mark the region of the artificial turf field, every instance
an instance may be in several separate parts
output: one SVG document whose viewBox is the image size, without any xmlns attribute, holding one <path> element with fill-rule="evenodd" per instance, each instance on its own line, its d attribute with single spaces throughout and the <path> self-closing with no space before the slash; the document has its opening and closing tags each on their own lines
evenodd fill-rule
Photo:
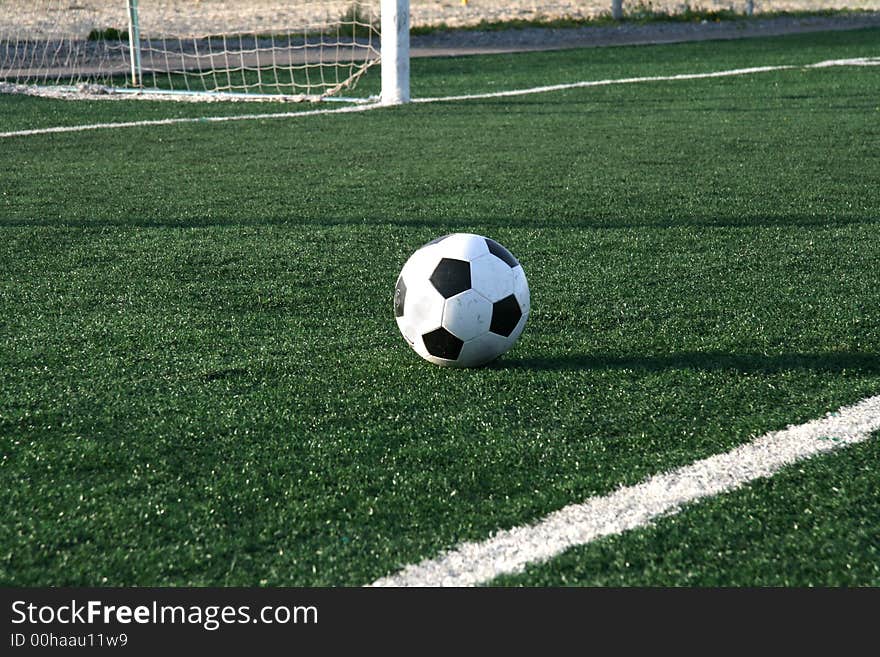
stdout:
<svg viewBox="0 0 880 657">
<path fill-rule="evenodd" d="M 158 126 L 0 139 L 0 510 L 0 583 L 7 585 L 361 585 L 457 545 L 739 445 L 772 430 L 809 420 L 880 392 L 880 66 L 785 70 L 737 77 L 594 87 L 518 97 L 413 105 L 354 114 Z M 597 541 L 491 584 L 552 585 L 880 585 L 880 448 L 874 440 L 800 463 L 732 493 L 704 500 L 648 527 Z M 437 369 L 417 358 L 398 334 L 390 304 L 397 273 L 415 247 L 453 230 L 487 234 L 509 247 L 526 267 L 533 310 L 520 344 L 488 369 Z M 413 61 L 413 94 L 418 97 L 503 90 L 582 80 L 688 73 L 880 55 L 880 29 L 762 39 Z M 279 111 L 278 106 L 63 101 L 0 95 L 0 132 L 62 125 Z M 376 88 L 376 70 L 360 92 Z"/>
</svg>

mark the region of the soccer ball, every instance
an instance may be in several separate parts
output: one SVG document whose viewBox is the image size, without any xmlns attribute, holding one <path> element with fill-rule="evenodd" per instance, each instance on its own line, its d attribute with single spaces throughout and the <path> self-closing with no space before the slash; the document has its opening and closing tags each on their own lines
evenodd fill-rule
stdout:
<svg viewBox="0 0 880 657">
<path fill-rule="evenodd" d="M 510 252 L 494 240 L 473 234 L 456 233 L 433 240 L 416 251 L 406 262 L 397 281 L 394 297 L 394 310 L 399 329 L 410 346 L 426 360 L 442 366 L 471 367 L 485 364 L 509 350 L 515 343 L 522 332 L 530 311 L 530 292 L 523 268 Z"/>
</svg>

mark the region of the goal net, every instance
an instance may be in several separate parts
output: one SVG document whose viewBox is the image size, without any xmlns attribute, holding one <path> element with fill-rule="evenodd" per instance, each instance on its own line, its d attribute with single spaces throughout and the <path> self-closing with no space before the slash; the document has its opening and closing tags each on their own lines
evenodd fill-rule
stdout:
<svg viewBox="0 0 880 657">
<path fill-rule="evenodd" d="M 380 0 L 0 0 L 0 85 L 7 91 L 51 87 L 68 92 L 99 93 L 107 91 L 250 98 L 325 99 L 342 95 L 354 87 L 366 71 L 380 60 Z"/>
</svg>

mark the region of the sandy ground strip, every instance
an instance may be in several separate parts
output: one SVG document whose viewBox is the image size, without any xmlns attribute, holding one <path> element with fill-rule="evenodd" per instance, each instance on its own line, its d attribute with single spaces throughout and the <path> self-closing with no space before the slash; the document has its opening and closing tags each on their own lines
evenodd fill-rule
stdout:
<svg viewBox="0 0 880 657">
<path fill-rule="evenodd" d="M 332 22 L 347 13 L 356 2 L 363 17 L 378 17 L 379 0 L 326 0 L 321 2 L 288 0 L 139 0 L 139 11 L 143 36 L 201 36 L 209 34 L 264 33 Z M 56 36 L 86 35 L 93 29 L 126 28 L 128 20 L 125 0 L 0 0 L 0 39 L 21 38 L 26 35 L 44 37 Z M 417 0 L 411 0 L 411 25 L 419 26 L 444 24 L 453 27 L 497 21 L 595 17 L 610 12 L 611 0 Z M 775 11 L 809 11 L 846 8 L 880 11 L 880 0 L 755 0 L 755 13 Z M 671 0 L 624 1 L 624 11 L 646 8 L 671 12 L 682 11 L 689 3 Z M 696 0 L 689 5 L 711 10 L 723 9 L 746 10 L 746 0 Z"/>
</svg>

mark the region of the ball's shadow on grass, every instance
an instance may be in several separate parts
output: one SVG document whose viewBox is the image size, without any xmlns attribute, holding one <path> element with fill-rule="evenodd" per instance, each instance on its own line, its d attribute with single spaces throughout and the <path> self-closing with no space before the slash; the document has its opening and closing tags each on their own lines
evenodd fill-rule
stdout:
<svg viewBox="0 0 880 657">
<path fill-rule="evenodd" d="M 505 370 L 566 371 L 597 370 L 630 370 L 638 372 L 653 372 L 679 369 L 733 371 L 748 373 L 771 373 L 795 370 L 820 371 L 838 373 L 880 374 L 880 355 L 861 352 L 835 352 L 808 354 L 790 353 L 775 355 L 749 354 L 732 354 L 716 352 L 682 352 L 669 354 L 648 356 L 601 354 L 575 354 L 529 358 L 502 358 L 491 365 L 492 369 Z"/>
</svg>

